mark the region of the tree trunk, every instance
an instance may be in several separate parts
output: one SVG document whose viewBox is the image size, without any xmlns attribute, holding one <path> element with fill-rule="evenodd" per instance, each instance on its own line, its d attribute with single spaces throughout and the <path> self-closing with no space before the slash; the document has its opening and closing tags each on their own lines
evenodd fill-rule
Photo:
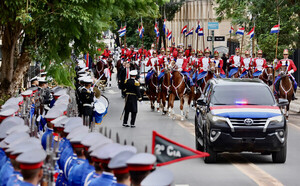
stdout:
<svg viewBox="0 0 300 186">
<path fill-rule="evenodd" d="M 14 65 L 15 63 L 15 50 L 17 46 L 17 42 L 21 31 L 21 26 L 17 24 L 9 24 L 5 26 L 4 31 L 2 37 L 2 57 L 1 72 L 0 83 L 1 81 L 0 92 L 0 98 L 4 95 L 12 95 L 12 89 L 11 91 L 12 85 L 11 87 L 13 80 L 14 76 L 14 72 L 17 70 Z M 11 26 L 14 25 L 15 27 Z"/>
</svg>

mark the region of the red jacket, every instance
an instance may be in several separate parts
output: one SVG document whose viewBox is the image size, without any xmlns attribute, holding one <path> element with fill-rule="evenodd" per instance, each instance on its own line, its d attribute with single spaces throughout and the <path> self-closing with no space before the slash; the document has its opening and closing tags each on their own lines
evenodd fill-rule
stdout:
<svg viewBox="0 0 300 186">
<path fill-rule="evenodd" d="M 102 55 L 104 59 L 109 57 L 109 56 L 111 52 L 110 50 L 105 49 Z"/>
<path fill-rule="evenodd" d="M 278 62 L 276 67 L 275 70 L 277 70 L 283 65 L 287 65 L 288 67 L 288 71 L 292 70 L 293 69 L 295 73 L 297 70 L 297 68 L 292 60 L 290 59 L 284 60 L 286 59 L 283 59 Z"/>
<path fill-rule="evenodd" d="M 258 71 L 262 71 L 262 69 L 267 67 L 267 63 L 265 59 L 263 58 L 255 58 L 253 64 L 253 65 L 255 68 L 255 72 Z"/>
<path fill-rule="evenodd" d="M 174 48 L 173 53 L 173 57 L 176 58 L 177 58 L 178 54 L 178 52 L 176 48 Z"/>
<path fill-rule="evenodd" d="M 190 49 L 186 49 L 185 51 L 185 55 L 187 58 L 190 57 Z"/>
<path fill-rule="evenodd" d="M 236 55 L 230 57 L 229 61 L 234 67 L 240 67 L 244 65 L 243 61 L 243 57 L 239 56 L 240 58 L 240 60 L 238 61 L 234 61 L 237 60 L 235 56 Z M 239 65 L 237 66 L 236 65 L 239 63 Z"/>
<path fill-rule="evenodd" d="M 156 67 L 158 64 L 158 58 L 156 57 L 157 58 L 151 57 L 150 57 L 146 65 L 147 66 Z"/>
</svg>

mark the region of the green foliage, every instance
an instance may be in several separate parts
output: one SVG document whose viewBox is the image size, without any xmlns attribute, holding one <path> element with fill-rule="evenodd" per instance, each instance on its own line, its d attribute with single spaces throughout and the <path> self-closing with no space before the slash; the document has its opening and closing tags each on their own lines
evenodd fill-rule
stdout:
<svg viewBox="0 0 300 186">
<path fill-rule="evenodd" d="M 278 58 L 282 58 L 282 53 L 284 48 L 292 49 L 295 48 L 300 48 L 300 35 L 299 31 L 300 25 L 300 1 L 288 0 L 282 0 L 278 1 L 270 0 L 243 0 L 245 1 L 237 0 L 216 0 L 218 7 L 216 8 L 216 12 L 218 16 L 218 21 L 225 19 L 232 19 L 232 23 L 236 25 L 246 25 L 246 31 L 248 31 L 253 27 L 255 21 L 255 36 L 257 40 L 258 47 L 263 50 L 266 55 L 267 59 L 272 60 L 275 56 L 276 40 L 277 34 L 269 34 L 272 27 L 277 24 L 280 17 L 280 30 L 278 46 Z"/>
<path fill-rule="evenodd" d="M 125 18 L 145 16 L 146 17 L 154 17 L 158 15 L 158 4 L 166 2 L 163 0 L 101 0 L 62 0 L 58 1 L 48 0 L 0 0 L 0 28 L 8 28 L 17 32 L 13 33 L 24 38 L 18 38 L 24 40 L 23 47 L 30 52 L 31 59 L 35 61 L 41 61 L 49 70 L 57 82 L 64 84 L 70 84 L 71 75 L 68 70 L 68 66 L 60 65 L 61 62 L 69 60 L 73 50 L 76 54 L 89 52 L 91 56 L 98 53 L 96 49 L 104 45 L 98 42 L 102 37 L 102 32 L 111 29 L 116 29 L 117 25 L 116 20 L 125 20 Z M 50 66 L 50 60 L 52 63 Z"/>
</svg>

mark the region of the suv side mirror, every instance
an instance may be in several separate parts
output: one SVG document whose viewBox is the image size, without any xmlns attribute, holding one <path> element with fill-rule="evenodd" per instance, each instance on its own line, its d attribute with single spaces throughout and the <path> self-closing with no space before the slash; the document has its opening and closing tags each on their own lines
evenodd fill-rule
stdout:
<svg viewBox="0 0 300 186">
<path fill-rule="evenodd" d="M 206 100 L 205 98 L 199 98 L 197 101 L 197 105 L 204 106 L 206 106 L 207 105 Z"/>
<path fill-rule="evenodd" d="M 286 99 L 279 98 L 277 106 L 282 107 L 283 106 L 287 106 L 289 103 L 290 102 Z"/>
</svg>

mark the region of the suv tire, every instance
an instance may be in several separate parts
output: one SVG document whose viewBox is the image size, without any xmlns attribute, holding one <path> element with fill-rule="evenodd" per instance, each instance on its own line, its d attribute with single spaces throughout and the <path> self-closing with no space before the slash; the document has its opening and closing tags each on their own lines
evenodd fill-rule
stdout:
<svg viewBox="0 0 300 186">
<path fill-rule="evenodd" d="M 203 139 L 204 147 L 204 152 L 206 152 L 210 154 L 210 156 L 206 157 L 204 157 L 204 162 L 207 163 L 215 163 L 217 160 L 217 152 L 214 151 L 208 143 L 207 141 L 207 137 L 206 130 L 204 130 L 204 135 Z"/>
<path fill-rule="evenodd" d="M 200 134 L 198 126 L 198 121 L 195 115 L 195 142 L 196 150 L 201 151 L 203 151 L 203 145 L 202 147 L 200 143 L 199 143 L 198 139 L 200 136 Z"/>
<path fill-rule="evenodd" d="M 272 155 L 273 164 L 274 163 L 285 163 L 286 159 L 287 151 L 287 142 L 281 150 L 277 152 L 273 152 Z"/>
</svg>

